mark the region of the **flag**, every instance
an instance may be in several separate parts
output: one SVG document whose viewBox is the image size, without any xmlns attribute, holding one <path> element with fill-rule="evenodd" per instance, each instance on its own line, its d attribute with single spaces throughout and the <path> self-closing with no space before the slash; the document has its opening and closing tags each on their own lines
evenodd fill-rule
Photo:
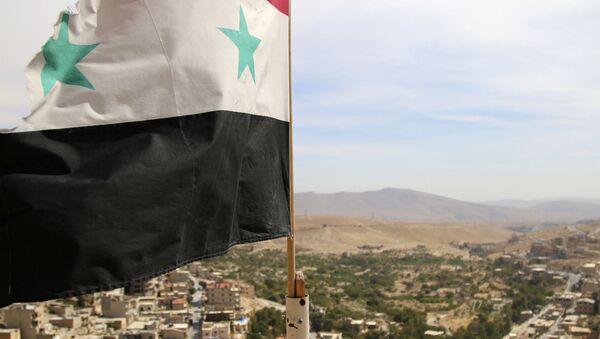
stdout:
<svg viewBox="0 0 600 339">
<path fill-rule="evenodd" d="M 0 305 L 70 296 L 121 287 L 139 279 L 147 279 L 199 259 L 224 254 L 232 245 L 287 236 L 289 232 L 289 172 L 288 1 L 278 0 L 81 0 L 76 11 L 61 13 L 52 35 L 26 68 L 33 111 L 18 127 L 0 134 Z"/>
</svg>

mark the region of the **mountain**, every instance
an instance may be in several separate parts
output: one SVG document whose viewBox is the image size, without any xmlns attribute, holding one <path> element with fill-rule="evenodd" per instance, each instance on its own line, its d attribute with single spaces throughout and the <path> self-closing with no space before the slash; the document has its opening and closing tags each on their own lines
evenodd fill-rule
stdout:
<svg viewBox="0 0 600 339">
<path fill-rule="evenodd" d="M 522 223 L 563 222 L 585 219 L 600 218 L 600 205 L 582 202 L 560 201 L 543 202 L 524 207 L 517 207 L 495 206 L 458 200 L 436 195 L 405 189 L 386 188 L 378 191 L 356 192 L 345 192 L 322 194 L 312 192 L 296 194 L 295 199 L 296 210 L 298 215 L 332 215 L 366 217 L 388 220 L 419 222 L 479 222 L 508 223 L 512 224 Z"/>
<path fill-rule="evenodd" d="M 563 200 L 559 200 L 555 201 L 550 201 L 534 205 L 528 209 L 545 214 L 555 215 L 558 214 L 570 219 L 597 219 L 600 215 L 600 204 L 588 203 L 587 202 Z"/>
<path fill-rule="evenodd" d="M 492 206 L 504 207 L 517 208 L 528 208 L 541 203 L 547 202 L 549 200 L 529 200 L 509 199 L 499 200 L 482 202 L 482 204 Z"/>
<path fill-rule="evenodd" d="M 537 205 L 542 205 L 548 203 L 558 202 L 559 201 L 573 203 L 582 203 L 585 205 L 600 205 L 600 199 L 571 198 L 562 198 L 558 199 L 547 199 L 527 200 L 509 199 L 481 202 L 485 205 L 495 206 L 517 208 L 529 208 L 533 207 Z"/>
</svg>

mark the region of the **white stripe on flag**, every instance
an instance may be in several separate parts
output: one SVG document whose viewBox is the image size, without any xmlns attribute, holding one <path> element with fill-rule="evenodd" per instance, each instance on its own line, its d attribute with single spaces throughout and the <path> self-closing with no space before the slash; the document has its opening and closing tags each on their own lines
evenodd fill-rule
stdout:
<svg viewBox="0 0 600 339">
<path fill-rule="evenodd" d="M 34 57 L 27 70 L 33 111 L 14 132 L 89 126 L 140 121 L 224 110 L 270 117 L 289 122 L 288 102 L 287 17 L 265 0 L 79 0 L 79 13 L 69 15 L 69 43 L 77 45 L 99 45 L 75 65 L 95 89 L 57 82 L 46 96 L 41 81 L 41 74 L 46 62 L 41 52 Z M 247 67 L 238 80 L 238 48 L 219 28 L 229 28 L 237 30 L 240 26 L 240 6 L 244 13 L 250 35 L 261 40 L 254 54 L 256 83 Z M 60 27 L 60 17 L 53 38 L 57 40 Z"/>
</svg>

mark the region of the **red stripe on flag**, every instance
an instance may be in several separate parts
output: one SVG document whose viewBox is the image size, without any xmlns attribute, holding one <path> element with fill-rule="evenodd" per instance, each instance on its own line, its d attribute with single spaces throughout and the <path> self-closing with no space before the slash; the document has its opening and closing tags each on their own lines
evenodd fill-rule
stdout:
<svg viewBox="0 0 600 339">
<path fill-rule="evenodd" d="M 279 11 L 286 15 L 289 15 L 289 0 L 268 0 L 272 5 L 276 7 Z"/>
</svg>

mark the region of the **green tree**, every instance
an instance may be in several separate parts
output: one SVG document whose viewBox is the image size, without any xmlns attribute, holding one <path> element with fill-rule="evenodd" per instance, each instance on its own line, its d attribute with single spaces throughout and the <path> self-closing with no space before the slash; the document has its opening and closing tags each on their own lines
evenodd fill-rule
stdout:
<svg viewBox="0 0 600 339">
<path fill-rule="evenodd" d="M 250 327 L 248 337 L 250 339 L 266 338 L 271 339 L 285 334 L 285 326 L 283 313 L 273 308 L 265 308 L 255 312 L 250 321 Z"/>
</svg>

